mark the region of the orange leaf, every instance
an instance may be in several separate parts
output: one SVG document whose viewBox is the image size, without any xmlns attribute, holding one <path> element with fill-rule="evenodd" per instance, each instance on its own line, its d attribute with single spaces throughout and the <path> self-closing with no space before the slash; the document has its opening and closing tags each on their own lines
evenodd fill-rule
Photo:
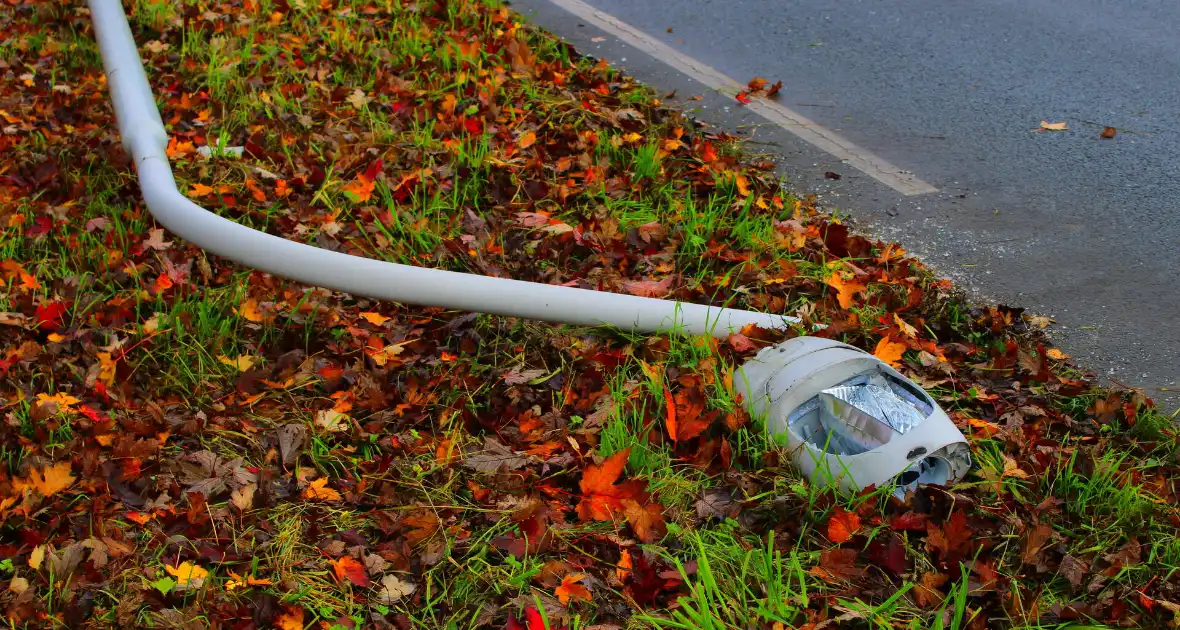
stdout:
<svg viewBox="0 0 1180 630">
<path fill-rule="evenodd" d="M 278 630 L 304 630 L 304 608 L 292 605 L 285 605 L 284 612 L 276 616 L 274 620 L 274 624 Z"/>
<path fill-rule="evenodd" d="M 904 343 L 893 342 L 889 337 L 883 337 L 878 343 L 874 350 L 873 355 L 892 366 L 896 367 L 900 365 L 900 361 L 907 347 Z"/>
<path fill-rule="evenodd" d="M 334 489 L 327 487 L 328 477 L 322 477 L 313 481 L 304 489 L 302 494 L 303 498 L 308 500 L 329 501 L 338 501 L 342 498 L 339 492 Z"/>
<path fill-rule="evenodd" d="M 259 311 L 258 304 L 256 300 L 252 298 L 245 301 L 237 312 L 243 317 L 249 321 L 257 323 L 262 322 L 264 318 L 263 314 Z"/>
<path fill-rule="evenodd" d="M 372 324 L 376 326 L 380 326 L 385 322 L 389 320 L 390 318 L 376 312 L 362 312 L 358 314 Z"/>
<path fill-rule="evenodd" d="M 665 387 L 664 392 L 666 407 L 666 423 L 668 432 L 674 443 L 678 441 L 678 432 L 676 410 L 675 402 L 669 389 Z"/>
<path fill-rule="evenodd" d="M 827 528 L 827 534 L 830 540 L 838 544 L 848 541 L 859 529 L 861 524 L 859 516 L 854 512 L 850 512 L 837 505 L 835 511 L 828 523 Z"/>
<path fill-rule="evenodd" d="M 620 486 L 613 485 L 621 474 L 629 456 L 630 448 L 608 457 L 600 466 L 589 465 L 586 469 L 580 484 L 583 496 L 578 506 L 579 517 L 584 520 L 612 521 L 623 512 L 622 499 L 631 497 L 635 494 L 634 482 Z"/>
<path fill-rule="evenodd" d="M 371 583 L 363 564 L 350 556 L 345 555 L 333 561 L 333 568 L 338 581 L 342 582 L 346 579 L 359 587 L 368 587 Z"/>
<path fill-rule="evenodd" d="M 343 188 L 344 192 L 350 194 L 354 201 L 358 203 L 368 202 L 371 198 L 376 181 L 371 180 L 363 174 L 358 174 L 357 179 Z"/>
<path fill-rule="evenodd" d="M 204 184 L 197 183 L 193 185 L 189 192 L 189 195 L 195 197 L 204 197 L 214 193 L 214 188 Z"/>
<path fill-rule="evenodd" d="M 847 309 L 851 307 L 853 296 L 857 293 L 862 292 L 868 288 L 864 284 L 851 280 L 844 279 L 841 274 L 835 273 L 825 282 L 837 291 L 837 299 L 841 308 Z"/>
<path fill-rule="evenodd" d="M 582 492 L 586 494 L 606 492 L 611 489 L 621 474 L 628 460 L 630 449 L 626 449 L 609 456 L 600 466 L 588 465 L 579 484 Z"/>
<path fill-rule="evenodd" d="M 633 561 L 629 550 L 623 549 L 621 552 L 620 559 L 616 567 L 616 578 L 621 582 L 625 580 L 631 573 L 631 569 L 633 568 Z"/>
<path fill-rule="evenodd" d="M 577 583 L 586 577 L 584 574 L 571 574 L 565 576 L 560 584 L 556 589 L 555 594 L 562 605 L 567 606 L 572 598 L 578 599 L 584 601 L 591 601 L 592 597 L 588 589 L 584 585 Z"/>
<path fill-rule="evenodd" d="M 521 150 L 526 149 L 534 144 L 537 138 L 535 132 L 530 131 L 523 134 L 518 141 L 518 145 Z"/>
</svg>

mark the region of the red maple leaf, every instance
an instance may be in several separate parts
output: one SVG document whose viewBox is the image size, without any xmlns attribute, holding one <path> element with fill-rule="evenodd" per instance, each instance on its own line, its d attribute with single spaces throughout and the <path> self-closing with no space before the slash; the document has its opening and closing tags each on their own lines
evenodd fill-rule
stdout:
<svg viewBox="0 0 1180 630">
<path fill-rule="evenodd" d="M 736 95 L 736 100 L 743 105 L 750 103 L 751 101 L 749 94 L 744 91 L 740 92 Z"/>
<path fill-rule="evenodd" d="M 65 313 L 67 309 L 67 304 L 62 301 L 55 301 L 42 304 L 37 307 L 35 313 L 35 318 L 38 324 L 41 329 L 57 329 L 61 327 Z"/>
</svg>

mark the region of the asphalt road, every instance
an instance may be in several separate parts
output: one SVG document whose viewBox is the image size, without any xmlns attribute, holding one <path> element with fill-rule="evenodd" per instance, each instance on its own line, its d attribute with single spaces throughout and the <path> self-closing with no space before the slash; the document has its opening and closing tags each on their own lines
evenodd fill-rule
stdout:
<svg viewBox="0 0 1180 630">
<path fill-rule="evenodd" d="M 1169 411 L 1180 405 L 1180 55 L 1180 4 L 1172 0 L 1068 0 L 586 0 L 590 5 L 743 82 L 755 76 L 784 81 L 781 102 L 940 189 L 937 193 L 904 197 L 736 106 L 732 96 L 708 92 L 701 84 L 544 0 L 515 0 L 514 7 L 587 54 L 607 59 L 662 91 L 676 90 L 678 101 L 709 122 L 746 132 L 758 143 L 750 146 L 779 156 L 785 172 L 805 191 L 820 193 L 828 205 L 854 217 L 872 233 L 899 242 L 977 296 L 1051 315 L 1057 322 L 1050 332 L 1081 366 L 1128 386 L 1142 387 Z M 1068 121 L 1069 131 L 1032 133 L 1042 121 Z M 1113 140 L 1098 137 L 1105 125 L 1120 130 Z M 842 173 L 840 181 L 823 180 L 825 170 Z M 704 93 L 704 101 L 684 100 Z"/>
</svg>

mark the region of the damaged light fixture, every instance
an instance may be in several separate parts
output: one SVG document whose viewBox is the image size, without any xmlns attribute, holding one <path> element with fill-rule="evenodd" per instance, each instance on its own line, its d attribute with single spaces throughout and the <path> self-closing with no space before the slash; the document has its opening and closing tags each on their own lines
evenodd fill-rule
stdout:
<svg viewBox="0 0 1180 630">
<path fill-rule="evenodd" d="M 970 450 L 962 433 L 926 392 L 879 359 L 853 346 L 818 337 L 799 337 L 762 350 L 734 375 L 743 387 L 744 402 L 753 416 L 764 418 L 767 430 L 791 451 L 794 462 L 813 483 L 855 492 L 869 486 L 893 486 L 898 497 L 919 484 L 947 485 L 963 477 L 971 466 Z"/>
</svg>

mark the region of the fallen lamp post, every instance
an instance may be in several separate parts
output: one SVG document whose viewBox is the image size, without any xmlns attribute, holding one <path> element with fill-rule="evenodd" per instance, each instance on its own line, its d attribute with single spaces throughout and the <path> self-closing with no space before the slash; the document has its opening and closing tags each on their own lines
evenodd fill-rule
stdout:
<svg viewBox="0 0 1180 630">
<path fill-rule="evenodd" d="M 778 330 L 800 320 L 788 316 L 489 277 L 390 263 L 321 249 L 260 232 L 218 216 L 193 203 L 178 190 L 166 153 L 168 138 L 120 0 L 89 0 L 88 4 L 123 145 L 132 156 L 145 204 L 158 222 L 177 235 L 210 252 L 243 265 L 307 284 L 374 298 L 412 304 L 590 326 L 607 324 L 631 331 L 706 334 L 724 338 L 750 324 Z M 971 463 L 964 438 L 928 394 L 888 366 L 854 347 L 814 337 L 800 337 L 764 350 L 740 369 L 734 379 L 748 386 L 746 402 L 754 416 L 766 417 L 767 429 L 791 449 L 800 468 L 817 483 L 836 483 L 843 491 L 898 481 L 900 489 L 920 483 L 948 483 L 964 475 Z"/>
</svg>

